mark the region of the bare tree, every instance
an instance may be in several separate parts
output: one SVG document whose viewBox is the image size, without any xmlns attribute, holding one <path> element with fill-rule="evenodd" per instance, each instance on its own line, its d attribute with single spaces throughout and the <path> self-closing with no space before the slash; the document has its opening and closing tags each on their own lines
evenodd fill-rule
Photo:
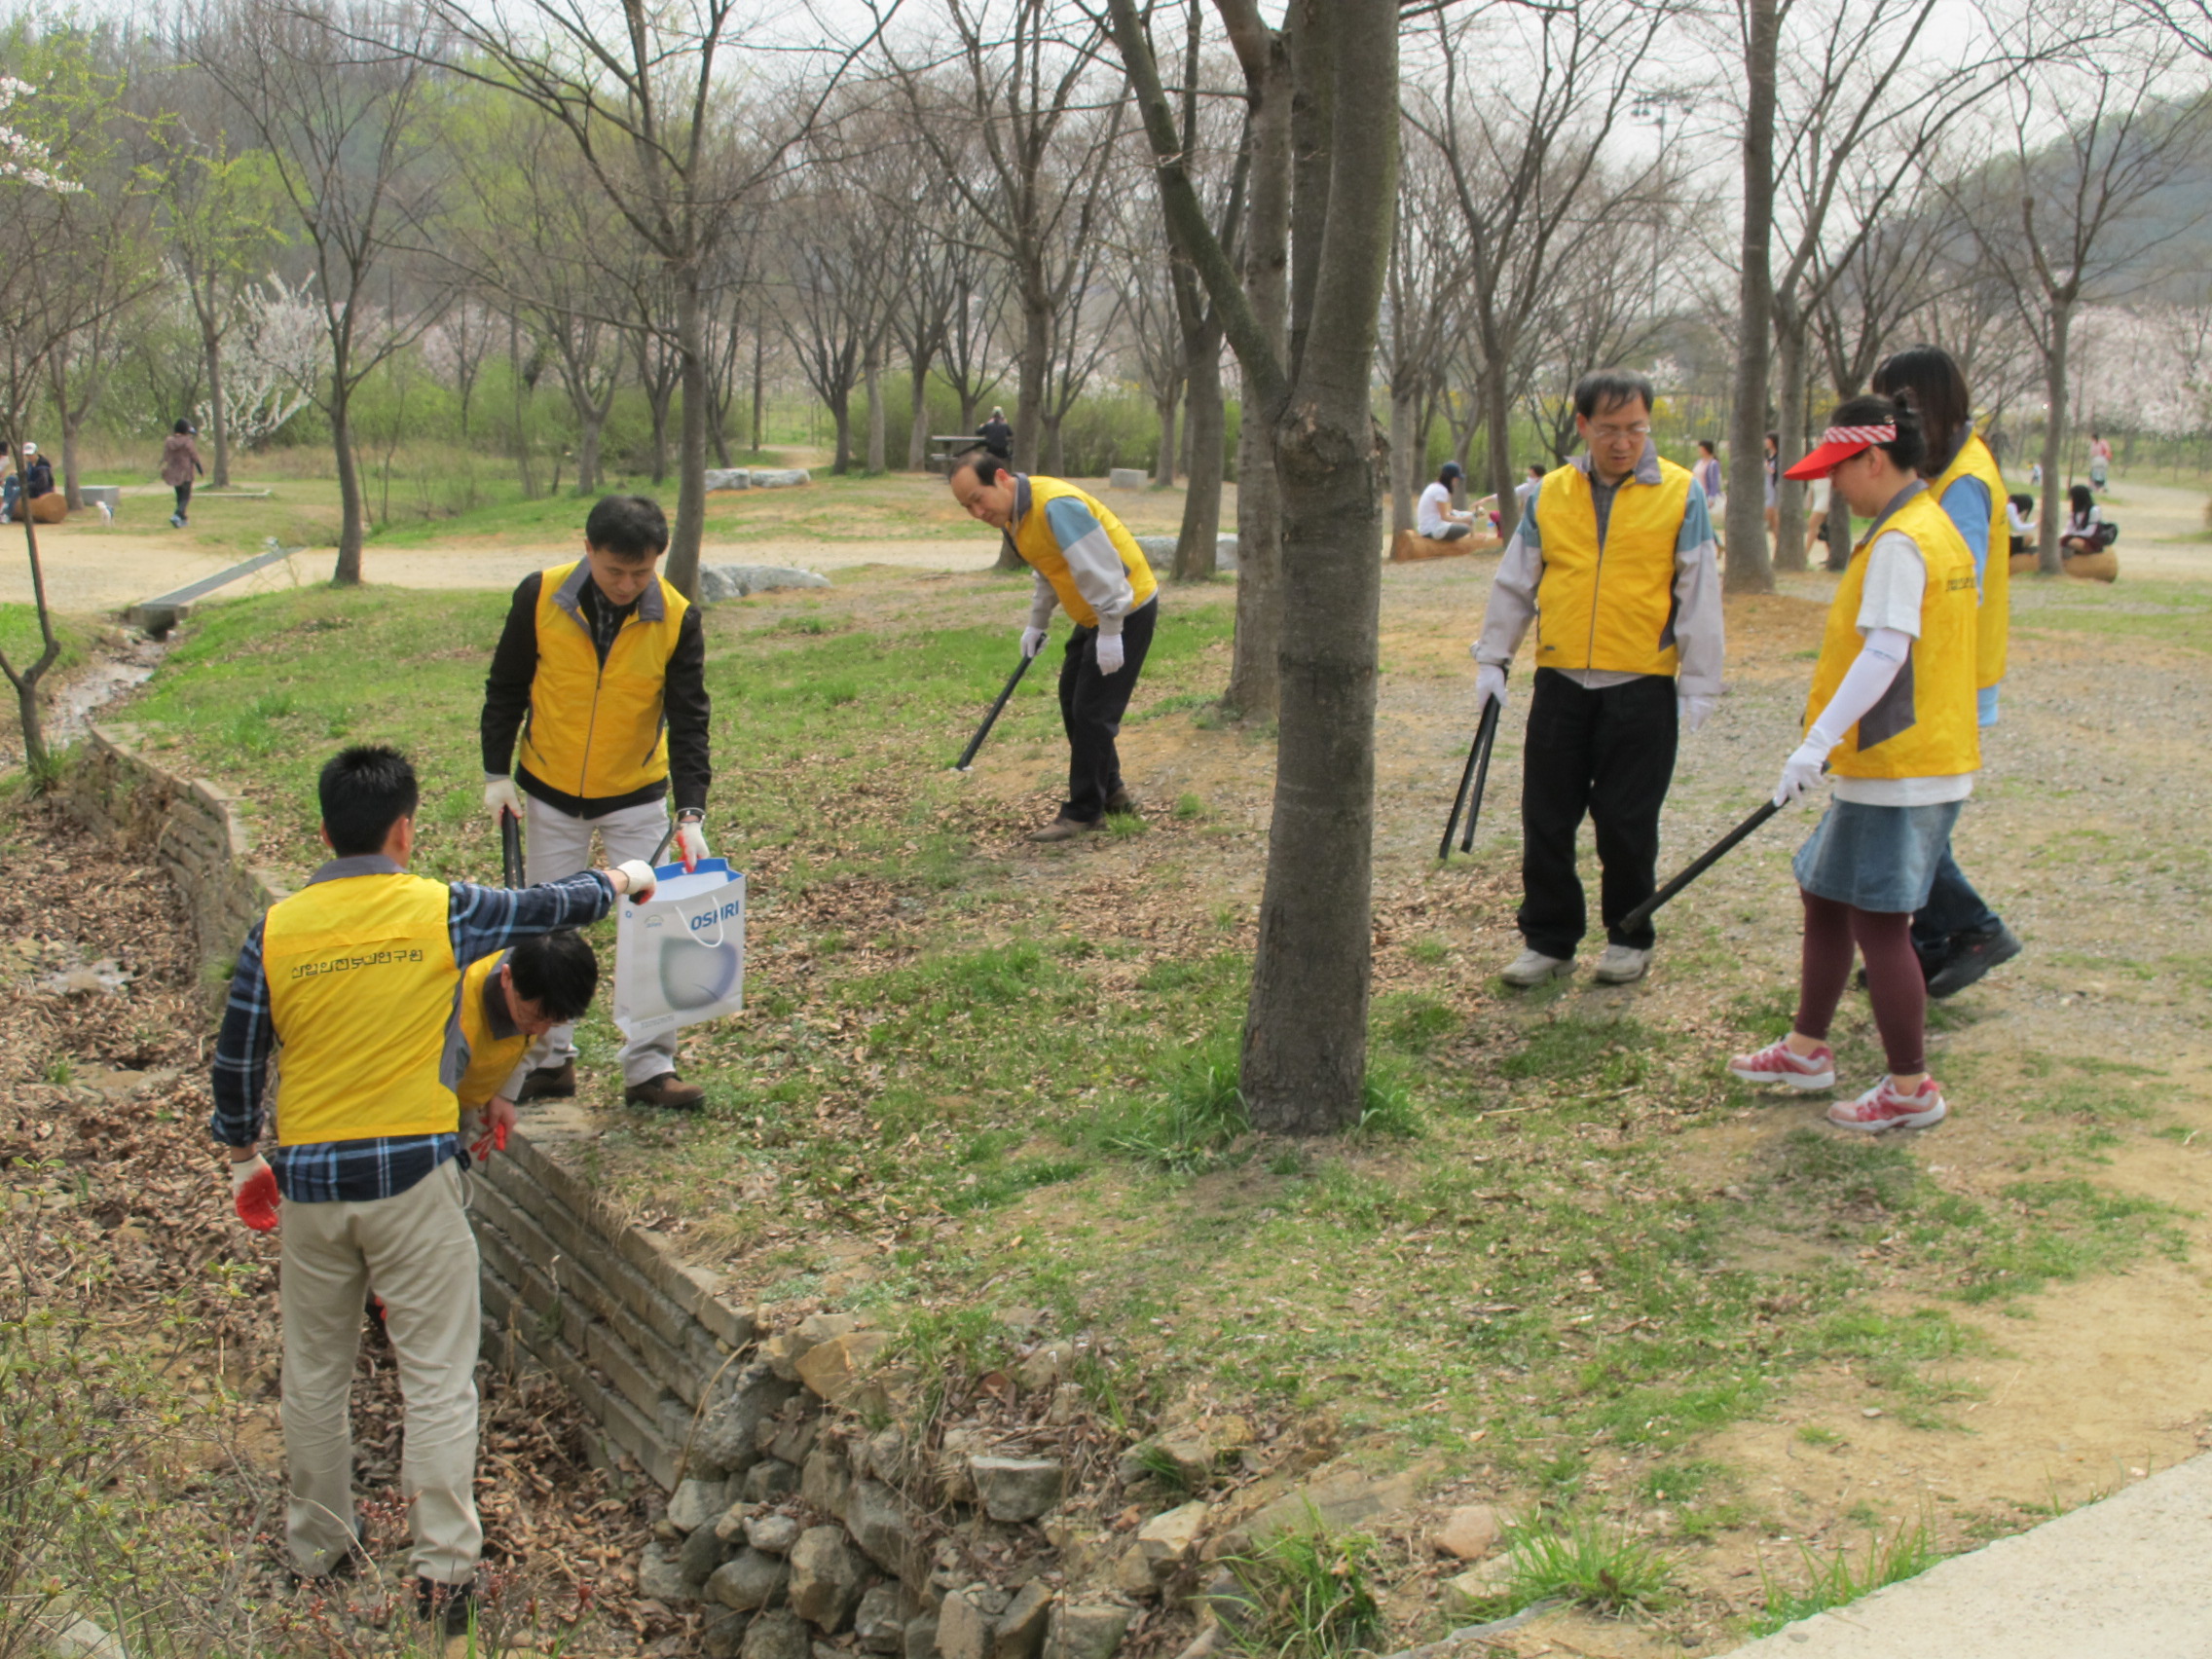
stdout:
<svg viewBox="0 0 2212 1659">
<path fill-rule="evenodd" d="M 1390 108 L 1398 88 L 1398 10 L 1391 0 L 1293 0 L 1282 42 L 1296 96 L 1283 142 L 1295 185 L 1288 347 L 1249 301 L 1228 251 L 1213 232 L 1182 153 L 1180 134 L 1134 0 L 1112 0 L 1113 28 L 1152 148 L 1175 241 L 1199 272 L 1258 396 L 1246 421 L 1267 424 L 1285 510 L 1280 705 L 1276 788 L 1241 1071 L 1243 1093 L 1255 1125 L 1279 1132 L 1325 1133 L 1356 1124 L 1364 1105 L 1367 1006 L 1370 981 L 1374 738 L 1382 499 L 1387 459 L 1369 407 L 1372 365 L 1397 191 L 1398 123 L 1376 115 Z M 1234 37 L 1253 24 L 1248 14 L 1229 22 Z"/>
<path fill-rule="evenodd" d="M 436 203 L 431 72 L 423 61 L 426 22 L 420 13 L 370 6 L 370 0 L 218 0 L 199 15 L 183 52 L 203 66 L 267 152 L 311 257 L 330 357 L 315 395 L 330 424 L 343 511 L 334 584 L 358 584 L 367 515 L 353 433 L 353 398 L 363 382 L 393 355 L 409 348 L 442 312 L 446 296 L 432 288 L 399 284 L 392 270 L 400 246 L 422 244 Z"/>
<path fill-rule="evenodd" d="M 1459 320 L 1460 300 L 1472 264 L 1450 172 L 1442 156 L 1417 125 L 1409 122 L 1401 141 L 1404 147 L 1399 208 L 1386 274 L 1382 370 L 1389 390 L 1389 439 L 1391 455 L 1390 527 L 1393 533 L 1416 528 L 1415 507 L 1432 416 L 1449 385 L 1449 343 Z"/>
<path fill-rule="evenodd" d="M 801 191 L 778 204 L 777 221 L 780 226 L 779 322 L 809 385 L 830 412 L 834 425 L 833 472 L 842 476 L 853 467 L 851 393 L 861 385 L 870 347 L 881 338 L 889 311 L 879 203 L 834 169 L 822 168 L 807 172 Z"/>
</svg>

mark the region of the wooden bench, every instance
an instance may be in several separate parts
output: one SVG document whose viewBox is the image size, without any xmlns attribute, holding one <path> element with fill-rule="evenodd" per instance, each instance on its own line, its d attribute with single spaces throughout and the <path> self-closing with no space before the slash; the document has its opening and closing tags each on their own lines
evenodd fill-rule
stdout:
<svg viewBox="0 0 2212 1659">
<path fill-rule="evenodd" d="M 1494 552 L 1502 545 L 1495 535 L 1476 534 L 1450 541 L 1425 537 L 1411 530 L 1402 530 L 1393 535 L 1389 556 L 1390 562 L 1415 562 L 1463 556 L 1479 552 Z"/>
<path fill-rule="evenodd" d="M 984 440 L 974 434 L 932 434 L 928 437 L 929 451 L 925 464 L 928 471 L 948 476 L 956 463 L 971 453 L 984 448 Z"/>
</svg>

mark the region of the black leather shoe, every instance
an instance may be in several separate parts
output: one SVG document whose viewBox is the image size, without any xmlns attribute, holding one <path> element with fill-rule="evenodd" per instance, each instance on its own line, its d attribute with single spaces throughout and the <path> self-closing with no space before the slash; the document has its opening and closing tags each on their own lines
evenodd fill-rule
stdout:
<svg viewBox="0 0 2212 1659">
<path fill-rule="evenodd" d="M 430 1625 L 449 1638 L 467 1635 L 476 1607 L 476 1592 L 473 1582 L 446 1584 L 417 1577 L 415 1610 L 417 1619 Z"/>
<path fill-rule="evenodd" d="M 1929 977 L 1927 990 L 1931 998 L 1946 998 L 1972 985 L 1991 970 L 2020 954 L 2023 942 L 2001 921 L 1992 929 L 1955 935 L 1942 964 Z"/>
<path fill-rule="evenodd" d="M 558 1067 L 533 1069 L 527 1076 L 516 1096 L 518 1104 L 539 1099 L 567 1099 L 574 1097 L 576 1088 L 574 1065 L 572 1060 Z"/>
<path fill-rule="evenodd" d="M 625 1105 L 647 1106 L 666 1110 L 688 1111 L 698 1109 L 706 1093 L 700 1085 L 682 1083 L 672 1070 L 641 1084 L 631 1085 L 625 1090 Z"/>
<path fill-rule="evenodd" d="M 1111 815 L 1137 815 L 1140 810 L 1140 801 L 1124 786 L 1116 790 L 1104 802 L 1104 811 Z"/>
</svg>

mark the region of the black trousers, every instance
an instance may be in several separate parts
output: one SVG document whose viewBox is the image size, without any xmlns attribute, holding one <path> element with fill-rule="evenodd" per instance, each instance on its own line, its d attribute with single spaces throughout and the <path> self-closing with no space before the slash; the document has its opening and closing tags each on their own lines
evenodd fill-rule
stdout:
<svg viewBox="0 0 2212 1659">
<path fill-rule="evenodd" d="M 1116 742 L 1121 723 L 1149 648 L 1158 616 L 1157 596 L 1123 619 L 1124 666 L 1111 677 L 1100 674 L 1096 657 L 1097 630 L 1077 626 L 1067 645 L 1058 685 L 1061 714 L 1070 748 L 1070 777 L 1068 798 L 1061 808 L 1061 816 L 1089 824 L 1103 816 L 1107 799 L 1123 786 Z"/>
<path fill-rule="evenodd" d="M 1622 933 L 1617 923 L 1655 891 L 1659 818 L 1672 779 L 1677 745 L 1677 684 L 1673 677 L 1653 675 L 1603 689 L 1587 690 L 1557 670 L 1537 670 L 1525 741 L 1522 812 L 1524 831 L 1524 897 L 1517 923 L 1529 946 L 1548 956 L 1570 959 L 1586 930 L 1585 895 L 1575 867 L 1575 839 L 1585 814 L 1593 821 L 1602 867 L 1602 912 L 1609 942 L 1649 949 L 1656 936 L 1648 922 L 1634 935 Z"/>
</svg>

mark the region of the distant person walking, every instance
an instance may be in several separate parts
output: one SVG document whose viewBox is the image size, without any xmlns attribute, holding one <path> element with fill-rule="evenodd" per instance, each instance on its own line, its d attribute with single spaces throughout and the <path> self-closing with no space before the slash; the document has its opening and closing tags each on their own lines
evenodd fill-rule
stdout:
<svg viewBox="0 0 2212 1659">
<path fill-rule="evenodd" d="M 2112 453 L 2111 445 L 2097 433 L 2092 431 L 2089 446 L 2089 475 L 2091 486 L 2100 493 L 2107 488 Z"/>
<path fill-rule="evenodd" d="M 1720 512 L 1724 488 L 1723 472 L 1714 440 L 1700 440 L 1697 445 L 1698 457 L 1692 468 L 1692 475 L 1705 498 L 1709 515 Z"/>
<path fill-rule="evenodd" d="M 1003 408 L 994 405 L 988 420 L 978 429 L 978 435 L 986 451 L 1000 460 L 1011 464 L 1014 430 L 1005 418 Z"/>
<path fill-rule="evenodd" d="M 165 441 L 161 470 L 162 480 L 175 491 L 175 509 L 169 521 L 173 528 L 187 528 L 189 504 L 195 477 L 205 471 L 195 443 L 195 429 L 189 422 L 179 419 Z"/>
<path fill-rule="evenodd" d="M 1417 531 L 1424 538 L 1448 542 L 1471 536 L 1472 514 L 1455 510 L 1452 505 L 1454 490 L 1464 475 L 1457 461 L 1448 461 L 1443 464 L 1435 481 L 1425 487 L 1419 500 L 1417 515 Z"/>
<path fill-rule="evenodd" d="M 1014 552 L 1036 571 L 1031 612 L 1019 638 L 1022 656 L 1031 659 L 1043 649 L 1053 609 L 1064 608 L 1076 624 L 1064 653 L 1057 691 L 1070 756 L 1069 792 L 1053 822 L 1030 833 L 1030 841 L 1057 844 L 1099 830 L 1107 814 L 1135 814 L 1138 806 L 1123 781 L 1117 746 L 1119 729 L 1153 638 L 1158 614 L 1157 580 L 1134 537 L 1108 507 L 1071 482 L 1018 473 L 988 453 L 956 463 L 948 481 L 958 503 L 977 520 L 1000 529 Z"/>
<path fill-rule="evenodd" d="M 1632 933 L 1621 924 L 1654 891 L 1660 812 L 1672 782 L 1679 727 L 1695 730 L 1711 715 L 1722 687 L 1723 627 L 1716 551 L 1704 497 L 1685 468 L 1660 458 L 1651 439 L 1652 386 L 1641 375 L 1604 370 L 1582 377 L 1572 395 L 1583 454 L 1546 475 L 1505 548 L 1476 643 L 1478 707 L 1505 700 L 1506 674 L 1530 626 L 1536 630 L 1535 669 L 1523 760 L 1523 898 L 1517 920 L 1527 947 L 1502 973 L 1506 984 L 1527 988 L 1571 972 L 1588 918 L 1574 849 L 1582 820 L 1592 819 L 1603 875 L 1601 914 L 1608 942 L 1594 972 L 1600 983 L 1632 983 L 1647 972 L 1656 937 L 1648 921 Z"/>
</svg>

